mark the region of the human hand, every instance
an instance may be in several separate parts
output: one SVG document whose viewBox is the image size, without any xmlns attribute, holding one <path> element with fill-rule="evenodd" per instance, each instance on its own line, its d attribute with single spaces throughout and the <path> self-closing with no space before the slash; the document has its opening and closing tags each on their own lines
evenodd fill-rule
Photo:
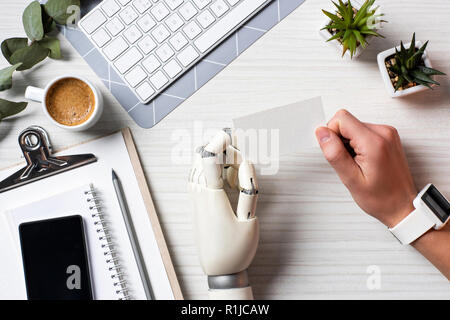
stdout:
<svg viewBox="0 0 450 320">
<path fill-rule="evenodd" d="M 405 217 L 414 210 L 413 201 L 418 192 L 409 169 L 399 136 L 396 129 L 389 126 L 365 123 L 361 122 L 346 110 L 339 110 L 328 123 L 326 127 L 317 127 L 316 136 L 325 157 L 333 167 L 342 181 L 349 190 L 357 204 L 367 213 L 377 219 L 390 228 L 396 225 Z M 356 152 L 354 158 L 347 150 L 341 138 L 348 139 L 351 147 Z"/>
</svg>

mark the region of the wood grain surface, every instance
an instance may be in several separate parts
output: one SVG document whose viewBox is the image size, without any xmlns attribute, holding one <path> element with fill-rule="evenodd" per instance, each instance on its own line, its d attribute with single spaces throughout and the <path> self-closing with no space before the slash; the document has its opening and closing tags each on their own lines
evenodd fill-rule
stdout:
<svg viewBox="0 0 450 320">
<path fill-rule="evenodd" d="M 191 164 L 189 160 L 195 146 L 206 141 L 208 135 L 231 124 L 232 118 L 321 95 L 327 117 L 331 117 L 338 109 L 345 107 L 364 121 L 391 124 L 399 129 L 418 188 L 432 181 L 446 196 L 450 193 L 450 78 L 440 77 L 441 87 L 416 96 L 393 100 L 386 93 L 376 62 L 377 53 L 397 45 L 400 40 L 409 41 L 414 31 L 421 41 L 430 40 L 428 51 L 434 67 L 450 75 L 450 38 L 448 34 L 450 15 L 450 2 L 446 0 L 377 0 L 389 23 L 380 31 L 386 39 L 375 39 L 361 57 L 353 61 L 342 59 L 335 49 L 324 42 L 318 32 L 325 20 L 320 8 L 333 9 L 329 0 L 308 0 L 152 130 L 143 130 L 136 126 L 78 54 L 61 37 L 64 59 L 57 61 L 48 60 L 31 70 L 14 74 L 14 87 L 0 97 L 22 101 L 26 85 L 43 86 L 54 77 L 71 73 L 85 76 L 99 86 L 105 98 L 105 112 L 99 123 L 86 133 L 72 133 L 55 127 L 46 119 L 38 103 L 31 102 L 25 113 L 0 123 L 0 167 L 16 162 L 21 155 L 17 142 L 18 133 L 29 125 L 42 125 L 48 132 L 56 149 L 126 127 L 131 127 L 159 217 L 185 298 L 207 298 L 207 282 L 200 267 L 195 245 L 186 190 L 187 175 Z M 249 271 L 255 297 L 260 299 L 343 298 L 383 299 L 450 298 L 450 284 L 431 264 L 411 248 L 401 246 L 380 223 L 365 215 L 357 206 L 317 149 L 310 152 L 282 157 L 278 175 L 260 177 L 261 194 L 257 212 L 261 222 L 261 240 L 257 256 Z M 0 15 L 1 39 L 24 35 L 20 19 L 27 0 L 3 0 Z M 368 290 L 368 266 L 377 266 L 381 273 L 381 289 Z M 1 57 L 0 67 L 8 63 Z"/>
</svg>

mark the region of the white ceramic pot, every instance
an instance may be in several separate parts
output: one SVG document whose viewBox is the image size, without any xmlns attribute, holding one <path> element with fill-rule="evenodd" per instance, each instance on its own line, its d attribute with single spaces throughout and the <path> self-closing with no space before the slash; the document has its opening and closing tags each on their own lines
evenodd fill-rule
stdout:
<svg viewBox="0 0 450 320">
<path fill-rule="evenodd" d="M 388 71 L 385 65 L 385 60 L 391 55 L 395 54 L 395 49 L 400 50 L 400 46 L 395 47 L 397 48 L 392 48 L 388 50 L 382 52 L 377 55 L 377 60 L 380 72 L 386 88 L 390 96 L 394 98 L 397 97 L 402 97 L 429 89 L 423 85 L 418 85 L 404 90 L 396 91 L 395 90 L 389 76 Z M 433 68 L 427 54 L 426 49 L 422 57 L 424 61 L 426 67 Z M 417 48 L 420 48 L 423 44 L 419 41 L 415 42 Z M 411 43 L 408 43 L 403 45 L 407 49 L 410 47 Z"/>
<path fill-rule="evenodd" d="M 356 49 L 356 51 L 352 58 L 356 58 L 361 55 L 364 50 L 366 49 L 373 37 L 374 36 L 370 35 L 365 38 L 367 43 L 366 47 L 364 49 L 360 44 Z M 327 42 L 329 44 L 335 47 L 342 56 L 342 54 L 343 48 L 341 42 L 337 39 Z M 319 31 L 320 35 L 326 40 L 327 40 L 333 36 L 327 29 L 324 29 Z M 358 10 L 360 9 L 362 5 L 360 2 L 354 0 L 352 1 L 351 2 L 353 7 Z M 327 26 L 330 22 L 330 18 L 326 18 L 328 19 L 324 22 L 323 27 Z M 349 58 L 351 57 L 350 52 L 351 51 L 347 50 L 344 56 L 345 56 Z M 328 11 L 333 13 L 336 10 L 328 10 Z M 379 29 L 373 29 L 376 33 Z"/>
</svg>

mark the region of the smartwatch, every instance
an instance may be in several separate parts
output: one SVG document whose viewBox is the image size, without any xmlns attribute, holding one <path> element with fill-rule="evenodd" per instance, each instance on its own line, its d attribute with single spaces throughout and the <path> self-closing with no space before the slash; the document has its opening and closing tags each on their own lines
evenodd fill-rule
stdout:
<svg viewBox="0 0 450 320">
<path fill-rule="evenodd" d="M 412 212 L 394 227 L 388 230 L 404 245 L 411 243 L 420 237 L 432 228 L 438 230 L 444 227 L 446 223 L 450 220 L 450 203 L 438 190 L 433 184 L 428 184 L 418 195 L 414 200 L 413 203 L 415 210 Z"/>
</svg>

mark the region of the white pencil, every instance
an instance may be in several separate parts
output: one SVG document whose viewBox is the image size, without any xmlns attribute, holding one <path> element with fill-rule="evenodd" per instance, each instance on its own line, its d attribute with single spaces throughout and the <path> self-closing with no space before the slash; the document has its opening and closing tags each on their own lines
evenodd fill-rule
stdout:
<svg viewBox="0 0 450 320">
<path fill-rule="evenodd" d="M 129 213 L 128 207 L 126 203 L 120 181 L 114 170 L 112 170 L 112 180 L 116 193 L 121 210 L 129 237 L 132 247 L 134 255 L 139 271 L 147 299 L 148 301 L 153 299 L 149 282 L 146 271 L 145 270 L 144 263 L 135 232 L 135 231 L 131 222 L 131 217 Z"/>
</svg>

